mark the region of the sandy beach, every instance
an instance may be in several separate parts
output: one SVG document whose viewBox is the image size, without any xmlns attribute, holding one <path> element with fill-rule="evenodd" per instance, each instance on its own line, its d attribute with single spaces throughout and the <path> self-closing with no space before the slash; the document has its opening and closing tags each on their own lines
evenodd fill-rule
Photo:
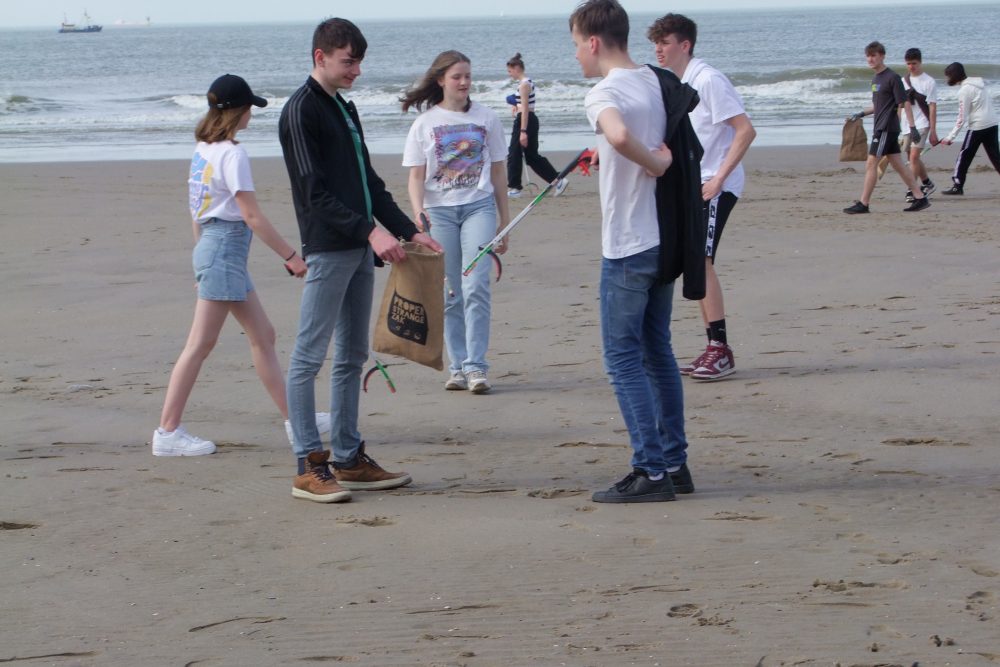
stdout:
<svg viewBox="0 0 1000 667">
<path fill-rule="evenodd" d="M 362 429 L 369 451 L 385 468 L 411 472 L 414 485 L 392 492 L 356 492 L 352 503 L 325 506 L 291 498 L 294 461 L 277 412 L 255 376 L 244 337 L 232 319 L 204 368 L 184 417 L 189 430 L 220 445 L 215 456 L 159 459 L 149 453 L 169 373 L 187 334 L 194 302 L 184 161 L 0 165 L 0 339 L 0 554 L 0 662 L 30 665 L 415 665 L 974 666 L 1000 664 L 1000 540 L 997 418 L 1000 387 L 1000 179 L 980 153 L 961 197 L 933 196 L 929 211 L 903 214 L 903 186 L 892 172 L 878 185 L 867 217 L 841 213 L 860 193 L 864 163 L 837 163 L 837 146 L 751 149 L 746 162 L 748 188 L 726 228 L 718 261 L 738 372 L 724 382 L 684 382 L 689 454 L 697 492 L 671 503 L 594 505 L 589 496 L 627 474 L 630 449 L 601 360 L 598 301 L 600 230 L 597 179 L 576 175 L 564 197 L 544 200 L 514 234 L 494 296 L 490 396 L 443 391 L 444 374 L 389 357 L 396 395 L 376 378 L 361 399 Z M 285 366 L 294 338 L 301 284 L 287 276 L 274 254 L 258 241 L 250 255 L 253 278 L 278 334 L 279 355 Z M 258 200 L 286 238 L 297 239 L 287 177 L 281 159 L 252 159 Z M 675 290 L 674 349 L 683 362 L 705 347 L 697 306 Z M 926 155 L 933 180 L 944 190 L 957 148 L 939 148 Z M 378 156 L 375 164 L 403 203 L 406 176 L 397 156 Z M 318 380 L 318 397 L 328 401 L 328 365 Z M 379 271 L 376 300 L 388 272 Z"/>
</svg>

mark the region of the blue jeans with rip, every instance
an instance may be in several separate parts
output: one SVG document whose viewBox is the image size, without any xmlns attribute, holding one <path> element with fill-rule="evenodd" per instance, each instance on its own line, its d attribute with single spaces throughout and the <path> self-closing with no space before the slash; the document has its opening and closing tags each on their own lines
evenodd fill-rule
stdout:
<svg viewBox="0 0 1000 667">
<path fill-rule="evenodd" d="M 462 276 L 463 270 L 485 244 L 495 236 L 497 221 L 495 202 L 492 194 L 464 205 L 432 207 L 427 209 L 431 222 L 431 236 L 443 246 L 445 251 L 445 286 L 444 337 L 450 363 L 450 372 L 463 371 L 467 373 L 475 370 L 488 371 L 486 356 L 489 342 L 491 317 L 491 262 L 488 256 L 479 261 L 469 276 Z"/>
<path fill-rule="evenodd" d="M 685 463 L 687 444 L 685 436 L 681 377 L 671 345 L 670 327 L 672 306 L 673 283 L 662 283 L 658 277 L 658 246 L 631 256 L 619 259 L 602 258 L 601 288 L 601 325 L 605 368 L 615 392 L 633 450 L 632 465 L 654 475 Z"/>
<path fill-rule="evenodd" d="M 367 246 L 359 249 L 311 253 L 305 257 L 308 268 L 301 302 L 299 328 L 288 371 L 287 394 L 290 421 L 295 441 L 293 448 L 296 456 L 301 459 L 323 447 L 315 422 L 315 379 L 326 357 L 332 337 L 334 341 L 331 374 L 331 445 L 333 461 L 350 466 L 355 461 L 361 441 L 358 425 L 358 414 L 363 367 L 369 355 L 369 329 L 374 283 L 373 251 Z"/>
</svg>

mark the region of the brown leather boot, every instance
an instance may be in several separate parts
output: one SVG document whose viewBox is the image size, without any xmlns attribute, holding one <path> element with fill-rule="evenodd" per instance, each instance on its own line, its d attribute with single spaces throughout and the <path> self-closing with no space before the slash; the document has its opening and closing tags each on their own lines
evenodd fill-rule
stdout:
<svg viewBox="0 0 1000 667">
<path fill-rule="evenodd" d="M 296 476 L 293 482 L 293 497 L 324 503 L 329 503 L 349 501 L 351 497 L 351 492 L 339 485 L 330 471 L 329 464 L 330 450 L 325 450 L 310 452 L 306 460 L 305 473 Z"/>
<path fill-rule="evenodd" d="M 337 481 L 344 487 L 348 489 L 369 490 L 391 489 L 409 484 L 412 480 L 411 476 L 404 472 L 391 473 L 383 469 L 370 457 L 364 451 L 365 445 L 362 441 L 357 455 L 358 463 L 354 468 L 339 468 L 334 466 L 333 471 Z"/>
</svg>

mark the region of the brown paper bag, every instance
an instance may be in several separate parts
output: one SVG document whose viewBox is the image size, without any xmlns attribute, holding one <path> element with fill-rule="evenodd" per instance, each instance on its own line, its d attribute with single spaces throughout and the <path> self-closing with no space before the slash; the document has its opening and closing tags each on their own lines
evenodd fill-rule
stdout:
<svg viewBox="0 0 1000 667">
<path fill-rule="evenodd" d="M 419 244 L 404 242 L 407 259 L 403 262 L 393 264 L 384 292 L 374 334 L 373 350 L 402 357 L 439 370 L 443 370 L 444 282 L 444 254 L 434 252 Z"/>
<path fill-rule="evenodd" d="M 839 160 L 842 161 L 866 161 L 868 154 L 868 139 L 861 119 L 854 120 L 848 119 L 845 123 L 842 133 L 842 143 Z"/>
</svg>

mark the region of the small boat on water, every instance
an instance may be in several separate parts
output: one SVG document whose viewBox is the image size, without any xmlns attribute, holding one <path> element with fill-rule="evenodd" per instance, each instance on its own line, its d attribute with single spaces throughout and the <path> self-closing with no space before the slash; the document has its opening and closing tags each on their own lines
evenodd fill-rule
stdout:
<svg viewBox="0 0 1000 667">
<path fill-rule="evenodd" d="M 83 17 L 83 21 L 80 25 L 67 22 L 65 15 L 58 32 L 61 33 L 92 33 L 101 32 L 103 26 L 90 23 L 91 20 L 85 9 Z"/>
</svg>

